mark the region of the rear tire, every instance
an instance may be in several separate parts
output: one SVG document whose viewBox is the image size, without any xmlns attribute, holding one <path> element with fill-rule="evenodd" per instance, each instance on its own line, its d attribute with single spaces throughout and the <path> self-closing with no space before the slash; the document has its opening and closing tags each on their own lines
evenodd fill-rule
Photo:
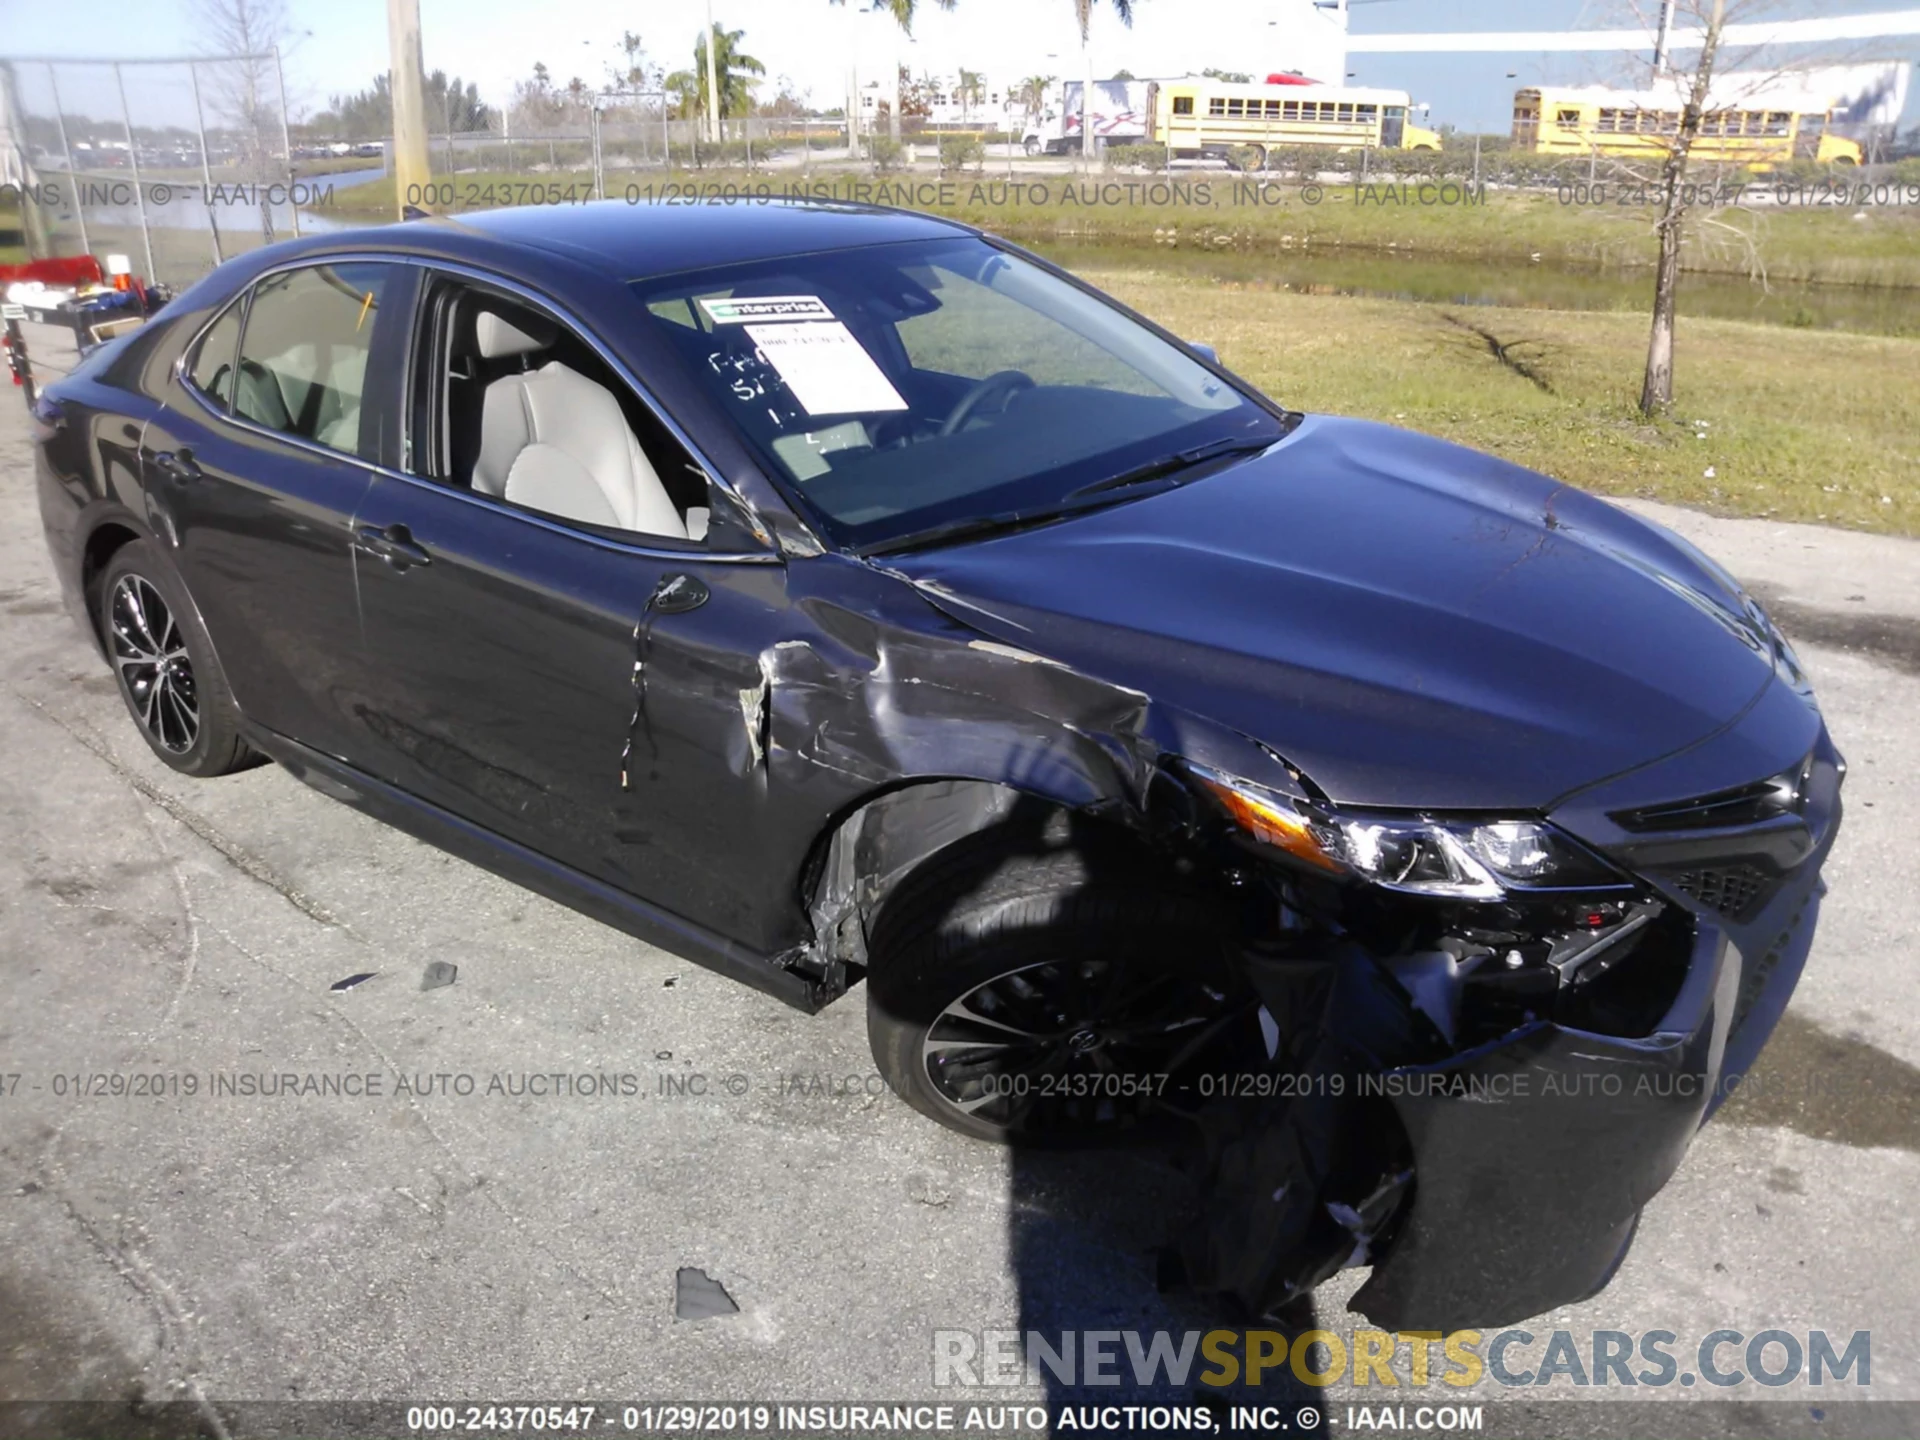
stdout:
<svg viewBox="0 0 1920 1440">
<path fill-rule="evenodd" d="M 201 778 L 223 775 L 259 763 L 261 758 L 240 736 L 239 716 L 210 640 L 179 576 L 154 544 L 135 540 L 116 551 L 107 563 L 99 585 L 96 617 L 104 650 L 113 667 L 123 700 L 143 739 L 162 761 L 179 773 Z"/>
<path fill-rule="evenodd" d="M 868 1030 L 879 1073 L 907 1104 L 950 1129 L 984 1140 L 1057 1148 L 1109 1144 L 1151 1133 L 1181 1099 L 1179 1068 L 1235 1026 L 1255 1023 L 1225 960 L 1221 906 L 1157 882 L 1136 859 L 1091 857 L 1078 850 L 1010 854 L 998 838 L 990 848 L 962 841 L 908 880 L 879 916 L 870 947 Z"/>
</svg>

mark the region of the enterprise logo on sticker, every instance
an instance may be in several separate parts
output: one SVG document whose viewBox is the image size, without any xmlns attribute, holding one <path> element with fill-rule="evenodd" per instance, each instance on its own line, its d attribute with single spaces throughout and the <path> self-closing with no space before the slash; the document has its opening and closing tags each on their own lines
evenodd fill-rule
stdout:
<svg viewBox="0 0 1920 1440">
<path fill-rule="evenodd" d="M 698 302 L 714 325 L 774 321 L 833 320 L 834 316 L 822 300 L 813 296 L 766 296 L 768 297 L 701 298 Z"/>
</svg>

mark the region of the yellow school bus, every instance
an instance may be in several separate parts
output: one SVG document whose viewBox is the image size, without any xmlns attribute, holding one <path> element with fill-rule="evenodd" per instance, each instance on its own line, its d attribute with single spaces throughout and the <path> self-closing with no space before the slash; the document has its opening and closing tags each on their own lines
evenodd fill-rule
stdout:
<svg viewBox="0 0 1920 1440">
<path fill-rule="evenodd" d="M 1540 154 L 1634 159 L 1663 157 L 1680 128 L 1682 101 L 1676 93 L 1585 88 L 1557 90 L 1521 89 L 1515 94 L 1512 137 L 1516 147 Z M 1796 159 L 1855 166 L 1864 159 L 1860 143 L 1829 131 L 1830 105 L 1824 98 L 1800 92 L 1756 90 L 1749 94 L 1733 95 L 1704 114 L 1691 153 L 1694 158 L 1763 170 Z"/>
<path fill-rule="evenodd" d="M 1439 151 L 1442 142 L 1438 133 L 1410 123 L 1408 92 L 1306 84 L 1235 84 L 1200 77 L 1158 82 L 1153 104 L 1153 141 L 1169 146 L 1175 157 L 1211 156 L 1242 160 L 1251 168 L 1262 169 L 1273 150 L 1304 146 Z"/>
</svg>

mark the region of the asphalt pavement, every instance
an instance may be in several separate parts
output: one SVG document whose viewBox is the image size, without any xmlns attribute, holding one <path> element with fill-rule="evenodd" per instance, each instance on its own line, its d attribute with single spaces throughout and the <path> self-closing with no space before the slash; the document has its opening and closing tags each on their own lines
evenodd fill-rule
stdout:
<svg viewBox="0 0 1920 1440">
<path fill-rule="evenodd" d="M 0 1398 L 187 1399 L 226 1429 L 237 1401 L 351 1398 L 982 1398 L 934 1388 L 934 1330 L 1204 1328 L 1210 1317 L 1156 1291 L 1155 1256 L 1183 1194 L 1179 1180 L 1145 1157 L 1019 1157 L 945 1133 L 890 1097 L 873 1072 L 860 992 L 810 1018 L 379 825 L 269 766 L 210 783 L 174 776 L 137 739 L 104 665 L 61 608 L 39 528 L 23 406 L 0 389 L 0 983 L 0 1132 Z M 1766 597 L 1802 648 L 1850 770 L 1847 826 L 1827 872 L 1832 889 L 1810 966 L 1760 1072 L 1770 1083 L 1728 1105 L 1645 1215 L 1636 1246 L 1612 1286 L 1591 1302 L 1528 1323 L 1531 1332 L 1669 1329 L 1687 1342 L 1713 1330 L 1872 1331 L 1872 1397 L 1920 1401 L 1920 1259 L 1912 1197 L 1920 1193 L 1920 994 L 1914 966 L 1920 814 L 1920 543 L 1639 505 L 1707 548 Z M 736 1311 L 676 1319 L 676 1275 L 684 1266 L 720 1282 Z M 1321 1291 L 1318 1323 L 1349 1330 L 1352 1274 Z M 352 1094 L 266 1093 L 319 1076 Z M 453 984 L 422 988 L 433 961 L 458 967 Z M 1382 1398 L 1337 1385 L 1326 1408 Z"/>
</svg>

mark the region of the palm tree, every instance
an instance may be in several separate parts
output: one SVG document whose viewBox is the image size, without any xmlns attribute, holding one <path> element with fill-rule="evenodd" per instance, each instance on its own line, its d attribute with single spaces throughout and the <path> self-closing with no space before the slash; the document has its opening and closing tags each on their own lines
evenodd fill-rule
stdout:
<svg viewBox="0 0 1920 1440">
<path fill-rule="evenodd" d="M 1051 75 L 1034 75 L 1021 80 L 1015 88 L 1015 100 L 1022 106 L 1027 122 L 1032 125 L 1044 108 L 1047 91 L 1059 78 Z"/>
<path fill-rule="evenodd" d="M 1091 157 L 1094 152 L 1094 141 L 1090 119 L 1092 103 L 1092 82 L 1091 61 L 1089 57 L 1085 86 L 1082 91 L 1082 106 L 1081 139 L 1083 156 Z M 1076 19 L 1079 27 L 1084 56 L 1089 42 L 1091 17 L 1096 0 L 1073 0 Z M 1124 26 L 1131 27 L 1133 0 L 1110 0 L 1115 14 Z"/>
<path fill-rule="evenodd" d="M 722 119 L 743 116 L 752 106 L 750 76 L 765 75 L 764 63 L 737 48 L 744 37 L 744 30 L 725 31 L 717 21 L 712 30 L 719 114 Z M 683 116 L 698 117 L 707 107 L 707 48 L 710 38 L 703 34 L 696 42 L 693 68 L 689 71 L 678 71 L 667 77 L 665 87 L 675 98 Z"/>
<path fill-rule="evenodd" d="M 918 0 L 868 0 L 863 8 L 873 11 L 890 13 L 896 20 L 902 30 L 909 33 L 918 8 Z M 955 8 L 956 0 L 934 0 L 940 9 L 950 11 Z M 846 0 L 829 0 L 834 5 L 844 4 Z M 1125 0 L 1130 7 L 1131 0 Z"/>
<path fill-rule="evenodd" d="M 1073 0 L 1076 18 L 1084 45 L 1089 36 L 1091 16 L 1096 0 Z M 1126 26 L 1131 27 L 1133 8 L 1133 0 L 1111 0 L 1112 7 L 1117 18 Z"/>
<path fill-rule="evenodd" d="M 985 80 L 981 72 L 960 68 L 954 94 L 961 107 L 963 119 L 970 119 L 973 106 L 983 100 L 985 95 Z"/>
</svg>

